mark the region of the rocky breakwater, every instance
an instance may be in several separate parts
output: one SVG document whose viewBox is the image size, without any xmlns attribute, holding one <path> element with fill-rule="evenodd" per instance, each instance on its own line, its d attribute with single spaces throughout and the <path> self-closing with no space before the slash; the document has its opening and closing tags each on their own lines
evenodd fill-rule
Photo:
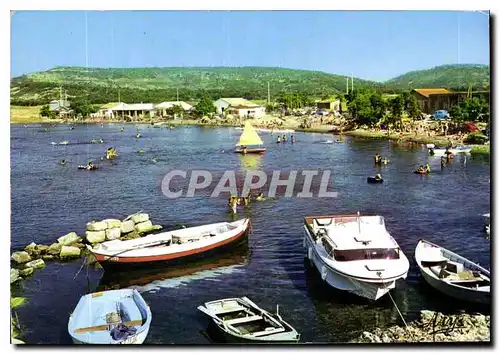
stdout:
<svg viewBox="0 0 500 354">
<path fill-rule="evenodd" d="M 153 225 L 147 213 L 137 213 L 127 217 L 123 220 L 115 219 L 107 219 L 100 221 L 94 221 L 87 223 L 87 230 L 84 237 L 79 237 L 76 232 L 71 232 L 58 238 L 56 242 L 50 245 L 37 244 L 33 242 L 28 245 L 22 250 L 14 252 L 11 257 L 11 263 L 10 280 L 11 284 L 30 276 L 38 269 L 45 268 L 45 261 L 69 261 L 82 258 L 80 257 L 87 253 L 86 244 L 96 246 L 102 242 L 119 239 L 126 240 L 142 237 L 152 232 L 163 229 L 161 225 Z"/>
<path fill-rule="evenodd" d="M 422 310 L 421 315 L 419 320 L 408 324 L 407 327 L 394 326 L 382 329 L 378 328 L 371 332 L 364 332 L 356 339 L 350 342 L 357 343 L 395 343 L 418 342 L 490 342 L 490 316 L 486 316 L 481 314 L 469 314 L 463 313 L 451 315 L 445 315 L 441 313 L 426 310 Z"/>
<path fill-rule="evenodd" d="M 142 237 L 152 232 L 163 229 L 161 225 L 153 225 L 152 221 L 149 219 L 149 215 L 145 213 L 138 213 L 129 216 L 123 220 L 113 219 L 107 219 L 100 221 L 93 221 L 87 224 L 87 229 L 85 236 L 87 243 L 97 246 L 102 242 L 114 240 L 118 239 L 123 240 L 128 240 Z"/>
</svg>

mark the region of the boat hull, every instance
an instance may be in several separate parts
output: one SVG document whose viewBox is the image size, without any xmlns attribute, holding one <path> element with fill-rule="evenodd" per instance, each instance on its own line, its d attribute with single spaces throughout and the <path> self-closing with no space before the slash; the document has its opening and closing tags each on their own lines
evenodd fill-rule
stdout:
<svg viewBox="0 0 500 354">
<path fill-rule="evenodd" d="M 436 279 L 420 268 L 420 264 L 419 266 L 423 277 L 428 284 L 433 288 L 439 291 L 444 294 L 459 300 L 481 304 L 490 304 L 491 298 L 489 293 L 478 292 L 473 290 L 469 290 L 452 286 L 445 282 Z"/>
<path fill-rule="evenodd" d="M 407 276 L 407 270 L 405 273 L 390 279 L 383 279 L 383 281 L 363 281 L 363 279 L 350 276 L 339 272 L 329 266 L 322 261 L 321 256 L 318 255 L 311 236 L 305 226 L 303 244 L 305 251 L 305 255 L 309 260 L 312 266 L 317 269 L 322 280 L 330 286 L 336 289 L 346 291 L 356 295 L 373 301 L 377 300 L 389 292 L 390 290 L 395 288 L 397 279 L 405 279 Z"/>
<path fill-rule="evenodd" d="M 246 149 L 246 151 L 245 153 L 242 149 L 238 149 L 234 151 L 235 153 L 246 154 L 252 153 L 257 154 L 264 153 L 266 150 L 266 148 L 256 148 L 252 149 Z"/>
<path fill-rule="evenodd" d="M 149 330 L 149 328 L 133 336 L 128 337 L 128 338 L 121 342 L 115 344 L 125 345 L 128 344 L 143 344 L 148 334 Z M 81 344 L 85 345 L 94 344 L 94 343 L 83 342 L 78 340 L 77 339 L 72 337 L 73 343 L 76 344 Z"/>
<path fill-rule="evenodd" d="M 239 246 L 247 240 L 248 232 L 248 228 L 230 238 L 215 244 L 210 245 L 206 247 L 177 253 L 146 257 L 110 257 L 103 255 L 94 253 L 95 258 L 105 270 L 143 269 L 146 268 L 163 268 L 169 265 L 176 265 L 188 263 L 200 259 L 204 259 L 215 256 L 226 251 Z"/>
<path fill-rule="evenodd" d="M 286 339 L 257 338 L 251 339 L 241 336 L 233 335 L 227 332 L 221 327 L 211 320 L 209 324 L 208 330 L 211 335 L 213 339 L 227 343 L 236 344 L 291 344 L 299 342 L 300 338 L 286 340 Z"/>
<path fill-rule="evenodd" d="M 367 177 L 367 183 L 374 184 L 383 183 L 383 179 L 378 179 L 374 177 Z"/>
</svg>

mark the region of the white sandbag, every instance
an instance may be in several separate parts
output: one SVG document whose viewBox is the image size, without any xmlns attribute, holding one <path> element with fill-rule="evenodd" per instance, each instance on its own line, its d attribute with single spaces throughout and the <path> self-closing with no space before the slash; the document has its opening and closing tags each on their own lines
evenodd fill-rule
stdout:
<svg viewBox="0 0 500 354">
<path fill-rule="evenodd" d="M 115 227 L 117 228 L 111 228 L 106 230 L 106 240 L 114 240 L 120 238 L 121 234 L 121 228 L 119 227 Z"/>
<path fill-rule="evenodd" d="M 50 255 L 57 255 L 59 254 L 62 247 L 62 245 L 58 243 L 55 243 L 48 247 L 47 253 Z"/>
<path fill-rule="evenodd" d="M 104 231 L 86 231 L 86 238 L 88 242 L 92 244 L 96 243 L 100 243 L 105 241 L 106 237 L 106 232 Z"/>
<path fill-rule="evenodd" d="M 102 231 L 106 229 L 107 227 L 107 223 L 103 221 L 98 222 L 92 221 L 94 222 L 87 223 L 87 230 L 90 231 Z"/>
<path fill-rule="evenodd" d="M 121 233 L 125 234 L 131 232 L 135 230 L 135 224 L 132 220 L 128 220 L 121 223 Z"/>
<path fill-rule="evenodd" d="M 148 232 L 152 230 L 153 228 L 152 222 L 149 220 L 144 222 L 138 223 L 135 226 L 136 230 L 140 233 Z"/>
<path fill-rule="evenodd" d="M 18 252 L 14 252 L 11 257 L 12 260 L 19 264 L 25 263 L 31 261 L 31 257 L 30 256 L 27 252 L 23 251 L 16 251 Z"/>
<path fill-rule="evenodd" d="M 71 232 L 61 237 L 56 240 L 63 246 L 68 246 L 72 244 L 80 241 L 80 239 L 76 233 L 75 232 Z"/>
<path fill-rule="evenodd" d="M 149 219 L 149 215 L 145 213 L 140 213 L 138 214 L 134 214 L 131 218 L 132 221 L 136 224 L 148 221 Z"/>
<path fill-rule="evenodd" d="M 106 219 L 102 221 L 107 223 L 107 229 L 116 228 L 120 228 L 121 226 L 121 221 L 117 219 Z"/>
<path fill-rule="evenodd" d="M 81 251 L 78 247 L 68 246 L 64 246 L 61 248 L 60 257 L 61 258 L 71 258 L 80 257 L 80 253 Z"/>
<path fill-rule="evenodd" d="M 45 262 L 42 260 L 44 259 L 37 259 L 30 262 L 26 263 L 26 267 L 30 267 L 34 269 L 39 269 L 45 267 Z"/>
<path fill-rule="evenodd" d="M 26 246 L 24 250 L 30 254 L 31 254 L 35 251 L 37 247 L 36 243 L 33 242 L 31 243 L 30 244 Z"/>
</svg>

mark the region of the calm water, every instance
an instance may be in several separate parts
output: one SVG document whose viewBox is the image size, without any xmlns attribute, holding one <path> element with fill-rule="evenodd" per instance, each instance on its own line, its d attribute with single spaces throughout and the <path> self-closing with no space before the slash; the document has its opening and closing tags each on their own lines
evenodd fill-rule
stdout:
<svg viewBox="0 0 500 354">
<path fill-rule="evenodd" d="M 296 134 L 297 144 L 274 144 L 274 136 L 262 134 L 269 151 L 263 156 L 241 156 L 231 151 L 241 132 L 230 128 L 181 127 L 171 130 L 141 126 L 142 139 L 135 139 L 136 127 L 129 124 L 122 133 L 119 125 L 79 125 L 72 131 L 65 125 L 51 127 L 47 133 L 39 126 L 11 125 L 12 249 L 16 250 L 32 242 L 50 244 L 58 237 L 71 231 L 84 234 L 86 222 L 112 217 L 121 218 L 140 210 L 148 212 L 155 223 L 170 227 L 178 225 L 197 225 L 229 220 L 225 197 L 215 198 L 196 197 L 171 200 L 162 195 L 160 185 L 165 174 L 172 169 L 246 170 L 251 169 L 332 169 L 331 184 L 338 193 L 338 198 L 280 198 L 252 205 L 238 217 L 251 216 L 253 225 L 248 243 L 230 254 L 169 271 L 103 277 L 103 271 L 85 268 L 74 278 L 82 263 L 50 263 L 31 278 L 13 287 L 13 295 L 26 297 L 29 303 L 17 310 L 20 322 L 25 328 L 22 338 L 29 343 L 72 343 L 67 331 L 68 317 L 81 296 L 88 291 L 115 285 L 137 287 L 151 307 L 154 319 L 146 343 L 209 344 L 205 331 L 209 320 L 195 308 L 206 301 L 232 296 L 247 296 L 265 309 L 272 310 L 279 303 L 281 315 L 300 332 L 304 342 L 345 342 L 374 327 L 402 323 L 389 297 L 375 303 L 369 303 L 347 294 L 331 290 L 322 284 L 318 274 L 304 262 L 302 244 L 302 217 L 315 214 L 364 212 L 384 215 L 389 230 L 412 263 L 407 281 L 400 283 L 392 295 L 407 321 L 414 319 L 422 308 L 455 312 L 470 305 L 456 303 L 435 292 L 423 282 L 413 261 L 413 250 L 419 238 L 426 238 L 490 268 L 490 242 L 484 238 L 482 214 L 490 211 L 490 166 L 487 160 L 457 157 L 451 165 L 441 171 L 439 158 L 428 157 L 421 145 L 399 146 L 386 141 L 357 140 L 346 138 L 344 143 L 324 144 L 320 142 L 336 138 L 326 134 Z M 110 145 L 116 147 L 120 153 L 116 162 L 103 161 L 101 169 L 91 172 L 77 170 L 76 165 L 99 159 Z M 373 156 L 377 151 L 391 160 L 391 164 L 380 169 L 385 181 L 383 185 L 367 185 L 365 177 L 374 175 Z M 428 162 L 434 171 L 429 177 L 412 174 L 414 167 Z M 93 138 L 103 138 L 106 144 L 84 144 Z M 52 146 L 50 142 L 71 141 L 67 146 Z M 57 164 L 62 158 L 69 162 L 65 167 Z M 139 149 L 146 151 L 141 156 L 135 152 Z"/>
</svg>

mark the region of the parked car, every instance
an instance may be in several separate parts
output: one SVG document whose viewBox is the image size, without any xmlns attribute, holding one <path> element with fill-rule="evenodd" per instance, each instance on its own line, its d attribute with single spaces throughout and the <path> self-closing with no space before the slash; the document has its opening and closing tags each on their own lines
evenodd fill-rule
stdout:
<svg viewBox="0 0 500 354">
<path fill-rule="evenodd" d="M 434 120 L 445 120 L 449 118 L 450 118 L 449 112 L 446 110 L 439 110 L 435 112 L 434 112 L 432 116 Z"/>
</svg>

